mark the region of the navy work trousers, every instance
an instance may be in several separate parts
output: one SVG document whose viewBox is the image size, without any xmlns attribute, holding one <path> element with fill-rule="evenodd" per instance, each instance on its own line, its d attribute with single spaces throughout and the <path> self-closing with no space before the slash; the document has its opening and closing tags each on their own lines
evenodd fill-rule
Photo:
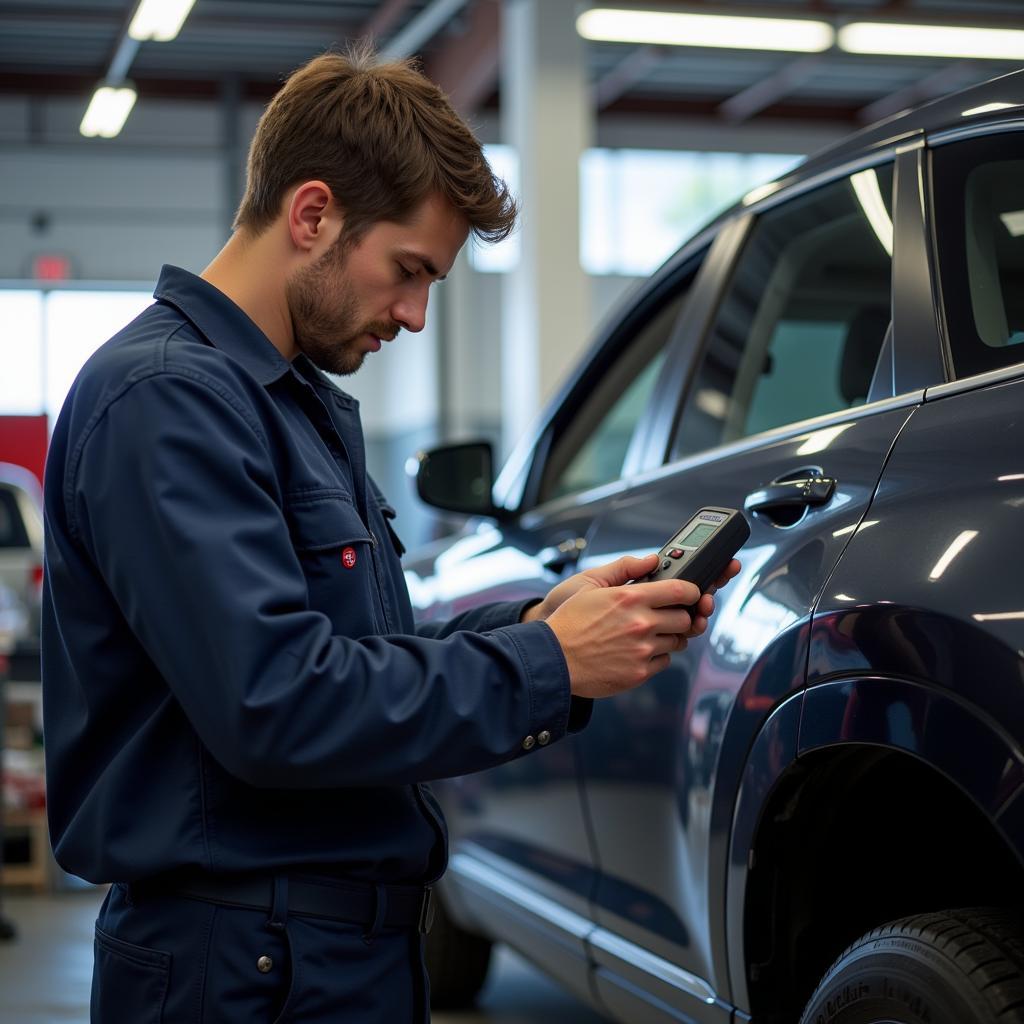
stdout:
<svg viewBox="0 0 1024 1024">
<path fill-rule="evenodd" d="M 92 1024 L 326 1024 L 425 1024 L 429 1021 L 429 988 L 423 961 L 423 936 L 416 930 L 383 930 L 368 940 L 359 925 L 310 917 L 276 915 L 276 926 L 270 924 L 267 912 L 223 906 L 175 895 L 163 895 L 132 902 L 125 886 L 112 886 L 97 919 L 91 1013 Z"/>
</svg>

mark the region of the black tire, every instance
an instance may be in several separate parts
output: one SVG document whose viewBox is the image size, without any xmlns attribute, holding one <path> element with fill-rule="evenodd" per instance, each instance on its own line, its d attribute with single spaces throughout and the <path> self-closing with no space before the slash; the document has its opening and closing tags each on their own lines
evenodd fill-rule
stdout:
<svg viewBox="0 0 1024 1024">
<path fill-rule="evenodd" d="M 490 963 L 492 944 L 490 940 L 462 929 L 451 920 L 441 898 L 436 898 L 434 920 L 426 941 L 425 959 L 430 982 L 430 1000 L 432 1009 L 445 1010 L 465 1009 L 472 1006 L 484 984 Z"/>
<path fill-rule="evenodd" d="M 1024 1024 L 1024 933 L 1020 917 L 1003 911 L 977 908 L 919 915 L 898 920 L 870 932 L 849 946 L 828 971 L 804 1010 L 800 1024 Z"/>
</svg>

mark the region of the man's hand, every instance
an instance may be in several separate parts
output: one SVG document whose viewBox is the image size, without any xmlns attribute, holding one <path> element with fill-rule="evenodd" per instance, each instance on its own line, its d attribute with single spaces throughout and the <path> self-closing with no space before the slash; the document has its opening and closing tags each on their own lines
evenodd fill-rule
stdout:
<svg viewBox="0 0 1024 1024">
<path fill-rule="evenodd" d="M 658 553 L 641 557 L 625 556 L 614 561 L 573 575 L 552 589 L 542 602 L 529 608 L 523 616 L 521 621 L 547 620 L 566 600 L 583 590 L 620 586 L 631 580 L 642 578 L 655 569 L 658 563 Z M 688 639 L 698 637 L 706 631 L 709 619 L 716 607 L 712 595 L 739 573 L 741 567 L 738 559 L 733 559 L 725 571 L 712 587 L 699 599 L 691 625 L 685 634 Z"/>
<path fill-rule="evenodd" d="M 544 618 L 555 633 L 566 657 L 573 695 L 585 697 L 608 697 L 641 684 L 668 666 L 671 654 L 686 648 L 688 639 L 703 634 L 715 607 L 711 594 L 740 572 L 740 563 L 735 558 L 709 592 L 701 595 L 694 584 L 679 580 L 666 580 L 625 587 L 626 582 L 642 578 L 657 566 L 657 554 L 641 558 L 627 557 L 576 575 L 553 588 L 542 603 L 530 609 L 522 621 Z M 682 607 L 696 604 L 696 613 L 692 616 Z"/>
</svg>

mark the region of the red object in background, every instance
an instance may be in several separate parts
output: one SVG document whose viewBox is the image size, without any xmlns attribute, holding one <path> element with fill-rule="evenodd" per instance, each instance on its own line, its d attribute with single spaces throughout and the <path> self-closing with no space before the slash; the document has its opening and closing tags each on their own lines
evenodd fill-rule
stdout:
<svg viewBox="0 0 1024 1024">
<path fill-rule="evenodd" d="M 36 280 L 52 282 L 69 280 L 72 275 L 71 261 L 65 254 L 39 254 L 33 259 L 32 268 L 32 275 Z"/>
<path fill-rule="evenodd" d="M 48 445 L 48 429 L 47 418 L 44 414 L 37 416 L 0 416 L 0 461 L 12 463 L 23 467 L 35 473 L 42 487 L 44 466 Z"/>
</svg>

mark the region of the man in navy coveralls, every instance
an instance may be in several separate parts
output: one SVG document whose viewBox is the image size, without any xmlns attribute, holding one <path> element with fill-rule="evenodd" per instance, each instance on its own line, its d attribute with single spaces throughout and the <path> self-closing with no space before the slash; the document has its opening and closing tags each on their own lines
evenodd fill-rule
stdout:
<svg viewBox="0 0 1024 1024">
<path fill-rule="evenodd" d="M 654 557 L 627 558 L 570 578 L 540 602 L 488 605 L 441 624 L 415 627 L 401 569 L 391 507 L 367 474 L 357 404 L 324 374 L 350 374 L 401 330 L 422 330 L 430 285 L 447 274 L 470 231 L 493 241 L 512 230 L 516 206 L 443 94 L 407 63 L 382 64 L 364 52 L 322 55 L 294 74 L 265 111 L 251 146 L 247 189 L 229 242 L 200 276 L 165 266 L 151 306 L 99 350 L 81 371 L 55 427 L 46 475 L 46 565 L 43 673 L 50 826 L 57 860 L 70 873 L 112 885 L 96 923 L 93 1022 L 421 1022 L 430 1019 L 421 945 L 429 916 L 429 888 L 446 866 L 445 826 L 424 781 L 481 770 L 529 753 L 586 724 L 592 699 L 640 685 L 705 628 L 714 602 L 705 594 L 694 619 L 678 607 L 699 600 L 696 588 L 679 580 L 620 587 L 654 568 Z"/>
</svg>

